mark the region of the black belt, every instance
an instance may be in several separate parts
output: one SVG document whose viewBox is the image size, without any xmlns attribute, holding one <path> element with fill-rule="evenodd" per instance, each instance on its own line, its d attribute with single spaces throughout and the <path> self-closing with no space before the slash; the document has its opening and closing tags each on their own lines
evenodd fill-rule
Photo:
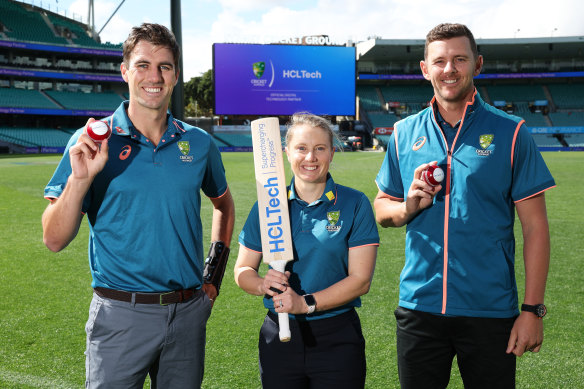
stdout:
<svg viewBox="0 0 584 389">
<path fill-rule="evenodd" d="M 174 291 L 163 293 L 143 293 L 129 292 L 98 287 L 97 286 L 94 290 L 98 296 L 120 301 L 142 304 L 156 304 L 165 305 L 184 302 L 188 301 L 194 297 L 198 289 L 189 289 Z"/>
</svg>

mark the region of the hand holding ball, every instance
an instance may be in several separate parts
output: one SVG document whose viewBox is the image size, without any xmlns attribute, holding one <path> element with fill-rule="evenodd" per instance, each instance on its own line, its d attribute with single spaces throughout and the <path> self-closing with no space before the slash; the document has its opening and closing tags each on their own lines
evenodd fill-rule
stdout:
<svg viewBox="0 0 584 389">
<path fill-rule="evenodd" d="M 440 185 L 444 178 L 444 172 L 441 168 L 436 165 L 431 165 L 422 172 L 421 179 L 428 184 L 433 187 Z"/>
<path fill-rule="evenodd" d="M 99 121 L 94 121 L 87 126 L 86 131 L 88 136 L 96 143 L 100 143 L 109 138 L 112 132 L 109 126 L 105 122 Z"/>
</svg>

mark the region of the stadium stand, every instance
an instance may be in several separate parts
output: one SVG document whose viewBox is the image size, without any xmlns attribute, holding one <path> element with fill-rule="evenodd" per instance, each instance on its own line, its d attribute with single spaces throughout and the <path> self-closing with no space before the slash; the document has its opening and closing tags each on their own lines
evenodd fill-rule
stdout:
<svg viewBox="0 0 584 389">
<path fill-rule="evenodd" d="M 584 148 L 584 134 L 565 134 L 564 137 L 565 142 L 571 147 L 575 148 L 576 147 Z"/>
<path fill-rule="evenodd" d="M 8 142 L 15 141 L 22 145 L 40 147 L 42 146 L 47 147 L 65 147 L 71 136 L 70 133 L 54 129 L 45 128 L 41 129 L 35 128 L 8 128 L 0 127 L 0 139 Z"/>
<path fill-rule="evenodd" d="M 563 127 L 567 127 L 582 126 L 584 123 L 584 111 L 574 111 L 572 112 L 554 112 L 549 115 L 554 126 Z"/>
<path fill-rule="evenodd" d="M 0 122 L 2 126 L 0 133 L 0 152 L 61 152 L 75 129 L 83 126 L 89 116 L 99 118 L 111 114 L 126 97 L 128 90 L 120 75 L 119 65 L 122 57 L 121 44 L 99 43 L 99 37 L 92 39 L 87 25 L 54 12 L 35 5 L 20 1 L 0 0 Z"/>
<path fill-rule="evenodd" d="M 584 83 L 572 83 L 570 84 L 549 84 L 547 87 L 552 97 L 556 108 L 561 109 L 582 109 L 584 106 Z"/>
<path fill-rule="evenodd" d="M 400 120 L 398 116 L 391 112 L 369 112 L 368 114 L 372 127 L 393 127 L 394 123 Z"/>
<path fill-rule="evenodd" d="M 387 102 L 393 101 L 403 103 L 409 103 L 425 105 L 433 98 L 433 90 L 430 84 L 425 85 L 405 85 L 383 86 L 381 88 L 382 93 L 385 100 Z"/>
<path fill-rule="evenodd" d="M 532 102 L 536 100 L 546 100 L 547 98 L 545 93 L 541 85 L 504 84 L 506 85 L 492 85 L 486 86 L 490 100 L 495 101 L 500 100 L 510 102 Z"/>
<path fill-rule="evenodd" d="M 7 37 L 15 40 L 24 41 L 44 42 L 64 45 L 68 43 L 66 39 L 55 34 L 47 24 L 40 13 L 27 11 L 22 5 L 16 2 L 7 0 L 0 0 L 0 6 L 2 10 L 0 14 L 0 21 L 5 27 L 3 32 Z"/>
<path fill-rule="evenodd" d="M 87 25 L 47 9 L 23 1 L 0 0 L 0 124 L 0 152 L 6 152 L 7 147 L 31 148 L 28 152 L 37 152 L 44 147 L 63 147 L 75 128 L 83 126 L 89 116 L 107 116 L 129 97 L 127 86 L 120 78 L 121 44 L 99 43 L 99 36 L 94 40 Z M 539 146 L 547 150 L 563 150 L 584 149 L 584 55 L 582 51 L 583 37 L 476 40 L 485 60 L 481 76 L 476 79 L 476 85 L 486 101 L 523 118 Z M 356 43 L 358 77 L 356 81 L 357 117 L 334 117 L 341 139 L 335 143 L 336 148 L 355 149 L 348 139 L 353 136 L 369 141 L 373 135 L 382 148 L 386 144 L 395 122 L 425 108 L 433 95 L 432 86 L 420 75 L 419 64 L 424 48 L 424 40 L 389 40 L 377 39 Z M 223 148 L 251 148 L 251 135 L 245 129 L 252 117 L 209 118 L 208 132 L 213 132 L 213 124 L 229 124 L 213 134 L 214 143 Z M 243 130 L 228 127 L 243 125 Z"/>
<path fill-rule="evenodd" d="M 10 88 L 0 88 L 0 107 L 25 108 L 36 108 L 57 109 L 62 108 L 48 99 L 38 90 L 30 90 Z"/>
<path fill-rule="evenodd" d="M 543 147 L 561 147 L 563 146 L 561 142 L 554 136 L 549 134 L 532 134 L 533 137 L 536 142 L 537 145 Z"/>
<path fill-rule="evenodd" d="M 113 92 L 93 93 L 80 93 L 61 91 L 48 90 L 46 93 L 65 108 L 75 110 L 85 110 L 92 109 L 96 110 L 115 111 L 123 100 L 122 97 Z"/>
<path fill-rule="evenodd" d="M 252 147 L 252 142 L 251 133 L 214 133 L 214 137 L 229 146 L 240 147 Z"/>
<path fill-rule="evenodd" d="M 362 107 L 367 111 L 379 111 L 383 110 L 379 95 L 376 88 L 372 86 L 363 85 L 361 86 L 357 86 L 357 94 L 360 100 Z"/>
</svg>

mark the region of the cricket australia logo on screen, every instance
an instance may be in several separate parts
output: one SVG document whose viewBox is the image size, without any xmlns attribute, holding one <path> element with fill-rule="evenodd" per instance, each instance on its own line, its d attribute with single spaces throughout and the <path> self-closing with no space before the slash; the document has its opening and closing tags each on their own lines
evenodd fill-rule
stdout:
<svg viewBox="0 0 584 389">
<path fill-rule="evenodd" d="M 325 228 L 330 232 L 335 232 L 341 229 L 341 225 L 337 225 L 338 222 L 340 217 L 340 211 L 329 211 L 331 212 L 327 212 L 327 220 L 329 224 Z"/>
<path fill-rule="evenodd" d="M 252 70 L 255 77 L 249 80 L 253 87 L 272 87 L 274 80 L 274 67 L 271 59 L 269 62 L 269 66 L 266 66 L 266 61 L 259 61 L 252 64 Z"/>
<path fill-rule="evenodd" d="M 479 144 L 481 148 L 482 149 L 476 149 L 476 151 L 477 155 L 482 156 L 486 156 L 490 155 L 493 151 L 491 147 L 491 149 L 489 149 L 494 139 L 494 134 L 484 134 L 479 136 Z"/>
<path fill-rule="evenodd" d="M 185 162 L 189 162 L 189 163 L 193 161 L 193 156 L 189 155 L 190 151 L 190 145 L 189 141 L 178 141 L 177 143 L 179 150 L 180 151 L 182 155 L 180 157 L 181 161 Z"/>
<path fill-rule="evenodd" d="M 253 72 L 255 76 L 259 79 L 261 78 L 265 70 L 265 62 L 257 62 L 253 64 Z"/>
</svg>

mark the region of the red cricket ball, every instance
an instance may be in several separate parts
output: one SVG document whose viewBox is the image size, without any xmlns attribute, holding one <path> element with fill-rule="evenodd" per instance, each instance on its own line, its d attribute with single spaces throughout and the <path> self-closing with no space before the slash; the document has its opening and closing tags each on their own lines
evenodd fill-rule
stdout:
<svg viewBox="0 0 584 389">
<path fill-rule="evenodd" d="M 433 187 L 439 185 L 443 181 L 444 177 L 444 172 L 441 168 L 436 165 L 431 165 L 423 171 L 421 176 L 422 180 Z"/>
<path fill-rule="evenodd" d="M 109 138 L 112 132 L 110 128 L 106 122 L 100 121 L 94 121 L 87 126 L 86 131 L 88 135 L 94 142 L 99 143 Z"/>
</svg>

